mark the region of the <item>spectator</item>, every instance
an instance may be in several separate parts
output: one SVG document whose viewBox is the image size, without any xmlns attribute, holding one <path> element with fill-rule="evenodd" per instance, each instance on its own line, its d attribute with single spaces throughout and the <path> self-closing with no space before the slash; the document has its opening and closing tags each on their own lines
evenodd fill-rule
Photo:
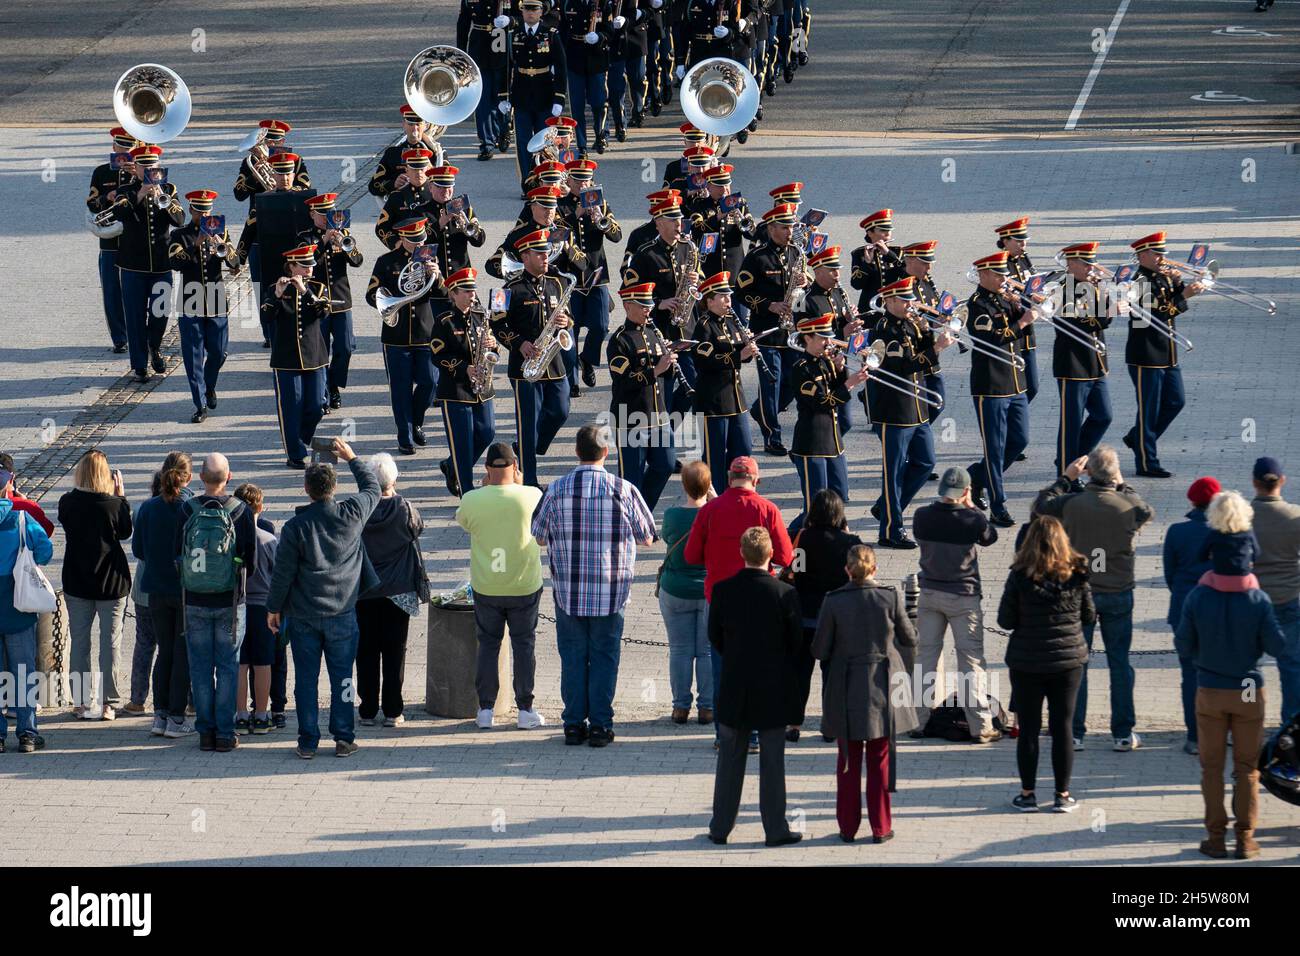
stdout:
<svg viewBox="0 0 1300 956">
<path fill-rule="evenodd" d="M 1065 475 L 1039 494 L 1033 509 L 1037 515 L 1051 515 L 1060 519 L 1074 549 L 1084 555 L 1090 570 L 1090 585 L 1108 662 L 1113 749 L 1122 753 L 1140 748 L 1140 737 L 1135 731 L 1134 672 L 1129 659 L 1132 636 L 1134 573 L 1134 541 L 1139 530 L 1155 515 L 1133 488 L 1124 484 L 1114 448 L 1101 444 L 1088 455 L 1068 464 Z M 1086 728 L 1087 692 L 1087 668 L 1086 663 L 1073 722 L 1074 749 L 1083 750 Z M 1091 477 L 1083 492 L 1071 492 L 1072 484 L 1085 472 Z M 1083 625 L 1088 651 L 1092 649 L 1095 624 Z"/>
<path fill-rule="evenodd" d="M 827 488 L 816 493 L 807 517 L 793 542 L 792 582 L 799 596 L 802 616 L 803 645 L 794 662 L 793 710 L 792 723 L 785 734 L 788 743 L 800 740 L 800 729 L 805 719 L 814 663 L 812 648 L 824 596 L 848 583 L 846 566 L 850 549 L 863 543 L 859 537 L 848 532 L 843 500 L 835 490 Z M 823 738 L 829 742 L 835 738 L 823 727 Z"/>
<path fill-rule="evenodd" d="M 380 710 L 382 692 L 383 727 L 395 727 L 405 722 L 402 692 L 409 621 L 419 615 L 421 602 L 427 602 L 430 594 L 418 540 L 425 526 L 416 507 L 396 493 L 398 471 L 392 455 L 381 453 L 371 457 L 369 464 L 379 483 L 380 498 L 365 527 L 362 538 L 366 554 L 380 581 L 357 600 L 356 611 L 359 636 L 357 655 L 358 708 L 362 724 L 373 727 Z"/>
<path fill-rule="evenodd" d="M 271 670 L 269 699 L 271 710 L 271 720 L 273 729 L 284 729 L 287 724 L 286 714 L 287 702 L 288 652 L 287 637 L 282 633 L 275 636 L 275 655 Z M 278 548 L 278 535 L 275 523 L 261 514 L 257 518 L 257 528 L 275 536 Z M 268 587 L 273 560 L 267 571 Z M 262 557 L 259 551 L 259 562 Z M 254 689 L 250 684 L 250 691 Z"/>
<path fill-rule="evenodd" d="M 917 647 L 916 635 L 899 590 L 875 583 L 876 559 L 872 548 L 859 544 L 849 549 L 844 568 L 847 583 L 826 595 L 817 622 L 812 654 L 825 665 L 823 688 L 824 731 L 838 741 L 837 790 L 837 821 L 842 841 L 853 842 L 861 823 L 863 760 L 866 756 L 866 803 L 874 843 L 883 843 L 893 838 L 889 791 L 891 735 L 911 729 L 917 719 L 906 693 Z"/>
<path fill-rule="evenodd" d="M 304 475 L 304 488 L 311 502 L 299 508 L 282 529 L 267 603 L 269 627 L 278 635 L 283 625 L 292 649 L 295 668 L 295 698 L 299 726 L 297 753 L 301 759 L 313 759 L 320 740 L 317 689 L 323 655 L 331 688 L 329 727 L 337 757 L 346 757 L 356 752 L 351 684 L 358 643 L 358 631 L 355 607 L 358 596 L 379 582 L 364 553 L 362 531 L 379 500 L 378 481 L 342 439 L 334 439 L 333 453 L 348 465 L 358 485 L 358 494 L 336 501 L 336 474 L 331 464 L 310 464 Z"/>
<path fill-rule="evenodd" d="M 1213 858 L 1226 858 L 1227 817 L 1223 803 L 1227 740 L 1231 734 L 1233 750 L 1235 857 L 1241 860 L 1258 856 L 1260 848 L 1254 837 L 1258 808 L 1258 757 L 1261 748 L 1266 703 L 1262 676 L 1256 664 L 1264 652 L 1279 658 L 1299 652 L 1295 641 L 1282 634 L 1269 599 L 1254 575 L 1223 575 L 1207 571 L 1185 600 L 1174 640 L 1179 654 L 1196 662 L 1198 685 L 1196 706 L 1207 838 L 1200 844 L 1200 852 Z M 1249 505 L 1235 491 L 1217 494 L 1208 507 L 1207 519 L 1212 527 L 1249 523 Z"/>
<path fill-rule="evenodd" d="M 766 528 L 773 544 L 772 562 L 782 568 L 791 564 L 792 551 L 785 523 L 777 506 L 757 493 L 760 478 L 758 465 L 751 456 L 739 456 L 732 461 L 728 469 L 728 489 L 702 507 L 693 524 L 685 548 L 685 560 L 691 564 L 705 566 L 704 592 L 706 601 L 710 601 L 713 584 L 733 576 L 744 567 L 739 548 L 741 535 L 752 526 Z M 716 713 L 719 697 L 721 662 L 716 648 L 711 644 L 711 665 L 713 680 L 713 699 Z M 750 744 L 750 752 L 756 752 L 758 744 L 756 734 Z M 716 749 L 720 738 L 714 737 Z"/>
<path fill-rule="evenodd" d="M 990 546 L 998 540 L 997 530 L 972 500 L 970 475 L 963 467 L 950 467 L 942 475 L 939 486 L 939 500 L 919 508 L 914 516 L 913 535 L 920 549 L 917 627 L 919 645 L 918 662 L 921 677 L 922 699 L 917 701 L 917 726 L 911 736 L 923 737 L 931 707 L 948 700 L 943 667 L 945 633 L 952 631 L 959 676 L 957 698 L 965 713 L 973 744 L 995 742 L 1003 735 L 995 728 L 987 697 L 981 581 L 977 548 Z"/>
<path fill-rule="evenodd" d="M 636 544 L 647 546 L 656 539 L 654 519 L 636 486 L 607 472 L 603 466 L 608 454 L 608 428 L 590 425 L 579 428 L 576 445 L 579 466 L 549 487 L 538 507 L 531 532 L 547 549 L 556 610 L 557 643 L 561 659 L 561 687 L 565 744 L 603 747 L 613 741 L 613 707 L 626 605 L 635 574 Z"/>
<path fill-rule="evenodd" d="M 1241 515 L 1235 510 L 1219 510 L 1219 526 L 1210 521 L 1210 532 L 1198 557 L 1211 560 L 1211 570 L 1220 575 L 1240 576 L 1252 573 L 1254 563 L 1260 552 L 1258 542 L 1250 526 L 1254 511 L 1247 506 L 1247 514 Z M 1238 524 L 1244 521 L 1244 528 Z"/>
<path fill-rule="evenodd" d="M 771 576 L 772 539 L 766 528 L 756 527 L 743 531 L 739 545 L 744 566 L 734 576 L 716 583 L 709 609 L 709 639 L 722 657 L 721 692 L 717 700 L 717 720 L 720 736 L 709 837 L 714 844 L 725 844 L 735 824 L 742 794 L 750 731 L 758 731 L 760 741 L 760 811 L 768 847 L 797 843 L 803 835 L 792 831 L 787 823 L 784 757 L 784 732 L 790 718 L 791 659 L 802 646 L 800 605 L 795 589 Z"/>
<path fill-rule="evenodd" d="M 1179 623 L 1183 603 L 1202 575 L 1211 568 L 1209 560 L 1202 558 L 1203 547 L 1211 532 L 1206 519 L 1206 509 L 1210 501 L 1222 488 L 1214 477 L 1206 476 L 1197 479 L 1188 489 L 1187 496 L 1193 507 L 1185 516 L 1185 520 L 1171 525 L 1167 531 L 1163 547 L 1163 571 L 1166 584 L 1170 591 L 1170 601 L 1167 622 L 1172 631 Z M 1182 707 L 1187 736 L 1182 750 L 1191 756 L 1198 753 L 1195 702 L 1197 687 L 1196 668 L 1191 660 L 1180 657 Z"/>
<path fill-rule="evenodd" d="M 272 680 L 272 669 L 278 653 L 282 659 L 284 653 L 278 637 L 268 627 L 266 606 L 278 543 L 271 524 L 261 517 L 264 506 L 264 495 L 259 486 L 244 482 L 236 488 L 234 494 L 253 514 L 256 530 L 256 562 L 254 570 L 247 575 L 245 636 L 240 646 L 236 698 L 235 728 L 237 734 L 268 734 L 272 727 L 269 699 Z M 253 701 L 251 713 L 248 709 L 250 689 Z"/>
<path fill-rule="evenodd" d="M 17 721 L 16 729 L 20 752 L 27 753 L 44 748 L 45 740 L 37 731 L 34 696 L 37 677 L 36 614 L 17 610 L 14 606 L 14 571 L 20 547 L 30 550 L 36 565 L 48 564 L 54 552 L 45 528 L 30 513 L 16 508 L 11 494 L 13 486 L 13 472 L 0 467 L 0 669 L 5 675 L 13 697 L 0 712 L 0 753 L 4 753 L 8 727 L 4 711 L 12 707 Z"/>
<path fill-rule="evenodd" d="M 1285 653 L 1277 658 L 1281 691 L 1281 721 L 1284 725 L 1300 712 L 1300 507 L 1283 499 L 1282 492 L 1286 479 L 1280 463 L 1270 456 L 1256 460 L 1253 470 L 1254 497 L 1254 532 L 1260 546 L 1260 553 L 1255 563 L 1254 572 L 1273 606 L 1278 623 L 1287 638 L 1288 647 L 1297 649 L 1296 653 Z"/>
<path fill-rule="evenodd" d="M 1031 522 L 1022 545 L 1017 552 L 999 604 L 998 625 L 1011 632 L 1006 659 L 1020 723 L 1016 754 L 1022 789 L 1011 803 L 1023 812 L 1037 812 L 1036 783 L 1043 702 L 1047 702 L 1055 787 L 1054 812 L 1073 812 L 1078 803 L 1070 794 L 1073 754 L 1070 732 L 1079 686 L 1088 656 L 1082 628 L 1096 622 L 1085 558 L 1074 550 L 1060 521 L 1050 516 L 1041 516 Z"/>
<path fill-rule="evenodd" d="M 126 500 L 120 472 L 111 470 L 105 454 L 93 449 L 82 455 L 74 469 L 74 489 L 60 497 L 57 515 L 66 537 L 62 570 L 62 587 L 69 618 L 74 712 L 79 718 L 112 720 L 121 701 L 118 685 L 118 668 L 125 606 L 131 587 L 131 572 L 121 542 L 131 537 L 133 525 L 130 506 Z M 98 619 L 98 671 L 91 672 L 91 626 Z"/>
<path fill-rule="evenodd" d="M 703 505 L 714 497 L 709 466 L 702 461 L 692 461 L 683 466 L 680 478 L 687 504 L 669 508 L 664 513 L 661 531 L 666 550 L 658 577 L 658 601 L 668 640 L 669 673 L 672 702 L 671 720 L 679 725 L 688 722 L 692 699 L 692 677 L 696 693 L 697 720 L 702 725 L 713 723 L 714 710 L 712 663 L 707 631 L 707 603 L 704 597 L 704 568 L 686 562 L 684 551 L 692 526 Z"/>
<path fill-rule="evenodd" d="M 137 616 L 147 615 L 151 621 L 150 630 L 159 652 L 153 665 L 154 713 L 151 735 L 176 739 L 194 732 L 194 725 L 185 719 L 191 683 L 184 629 L 181 586 L 176 557 L 176 538 L 181 525 L 182 490 L 192 474 L 189 455 L 173 455 L 156 477 L 158 492 L 140 505 L 136 515 L 131 551 L 137 559 L 136 585 L 146 605 L 137 609 Z"/>
<path fill-rule="evenodd" d="M 542 572 L 539 546 L 530 529 L 532 517 L 542 497 L 541 489 L 523 483 L 522 474 L 510 443 L 498 442 L 486 449 L 486 477 L 483 485 L 464 494 L 456 512 L 456 522 L 470 534 L 470 583 L 473 591 L 478 648 L 475 682 L 479 705 L 476 722 L 480 728 L 491 728 L 499 689 L 498 665 L 501 645 L 508 625 L 512 649 L 513 685 L 518 712 L 517 725 L 521 730 L 544 726 L 545 720 L 534 708 L 535 653 L 536 633 L 542 589 Z"/>
<path fill-rule="evenodd" d="M 185 639 L 201 749 L 226 753 L 238 747 L 235 725 L 240 648 L 244 637 L 246 612 L 245 601 L 247 575 L 256 573 L 257 531 L 252 509 L 226 491 L 231 474 L 228 458 L 218 452 L 206 455 L 200 474 L 204 492 L 183 505 L 175 540 L 175 552 L 180 562 L 185 608 Z M 213 541 L 212 535 L 222 536 L 233 532 L 233 554 L 225 541 Z"/>
<path fill-rule="evenodd" d="M 12 503 L 13 511 L 28 513 L 45 532 L 48 538 L 54 533 L 55 527 L 39 504 L 35 501 L 26 497 L 18 491 L 17 484 L 19 475 L 16 469 L 13 457 L 7 453 L 0 452 L 0 470 L 7 471 L 13 476 L 7 496 Z"/>
</svg>

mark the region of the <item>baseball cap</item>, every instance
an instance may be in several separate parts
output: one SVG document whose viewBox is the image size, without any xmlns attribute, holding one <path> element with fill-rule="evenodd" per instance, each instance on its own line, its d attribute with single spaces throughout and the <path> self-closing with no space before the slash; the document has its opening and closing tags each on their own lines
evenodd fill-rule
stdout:
<svg viewBox="0 0 1300 956">
<path fill-rule="evenodd" d="M 494 442 L 486 451 L 485 462 L 487 467 L 496 468 L 512 467 L 518 462 L 512 447 L 509 443 L 501 442 Z"/>
<path fill-rule="evenodd" d="M 1253 470 L 1253 475 L 1256 480 L 1265 481 L 1275 480 L 1284 476 L 1281 464 L 1275 457 L 1261 457 L 1256 460 Z"/>
<path fill-rule="evenodd" d="M 1212 498 L 1222 490 L 1219 482 L 1213 476 L 1203 476 L 1194 481 L 1188 489 L 1187 497 L 1192 504 L 1200 509 L 1207 506 Z"/>
<path fill-rule="evenodd" d="M 759 477 L 759 468 L 757 463 L 751 456 L 739 456 L 731 461 L 729 468 L 729 473 L 735 475 L 745 475 L 756 481 Z"/>
<path fill-rule="evenodd" d="M 940 479 L 938 490 L 941 497 L 958 497 L 961 492 L 970 487 L 971 481 L 969 473 L 962 467 L 954 466 L 945 470 Z"/>
</svg>

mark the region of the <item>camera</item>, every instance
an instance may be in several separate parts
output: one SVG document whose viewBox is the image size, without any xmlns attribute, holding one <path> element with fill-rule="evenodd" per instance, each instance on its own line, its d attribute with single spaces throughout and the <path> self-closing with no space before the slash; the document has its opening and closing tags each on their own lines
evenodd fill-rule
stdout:
<svg viewBox="0 0 1300 956">
<path fill-rule="evenodd" d="M 333 447 L 335 439 L 324 437 L 314 437 L 311 442 L 312 463 L 320 463 L 337 464 L 338 460 Z"/>
</svg>

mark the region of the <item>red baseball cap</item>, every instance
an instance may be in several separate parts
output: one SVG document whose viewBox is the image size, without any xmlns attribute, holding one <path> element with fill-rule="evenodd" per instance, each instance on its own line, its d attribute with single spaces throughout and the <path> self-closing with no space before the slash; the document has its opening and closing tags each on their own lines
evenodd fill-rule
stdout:
<svg viewBox="0 0 1300 956">
<path fill-rule="evenodd" d="M 733 475 L 744 475 L 749 477 L 754 480 L 759 479 L 759 467 L 755 459 L 749 456 L 738 456 L 730 462 L 729 473 Z"/>
</svg>

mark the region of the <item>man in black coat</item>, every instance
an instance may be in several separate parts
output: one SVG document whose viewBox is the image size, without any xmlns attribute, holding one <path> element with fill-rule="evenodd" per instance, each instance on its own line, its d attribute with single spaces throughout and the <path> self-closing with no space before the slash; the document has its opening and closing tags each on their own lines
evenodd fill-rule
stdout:
<svg viewBox="0 0 1300 956">
<path fill-rule="evenodd" d="M 712 818 L 707 836 L 715 844 L 725 844 L 737 817 L 744 780 L 750 732 L 757 729 L 760 743 L 760 810 L 768 847 L 797 843 L 803 835 L 790 830 L 787 820 L 784 763 L 785 729 L 791 717 L 792 658 L 801 645 L 801 612 L 796 590 L 771 576 L 769 568 L 773 545 L 766 529 L 755 527 L 741 536 L 741 551 L 746 568 L 714 586 L 708 617 L 709 639 L 722 657 L 719 698 L 716 702 L 719 743 Z"/>
</svg>

